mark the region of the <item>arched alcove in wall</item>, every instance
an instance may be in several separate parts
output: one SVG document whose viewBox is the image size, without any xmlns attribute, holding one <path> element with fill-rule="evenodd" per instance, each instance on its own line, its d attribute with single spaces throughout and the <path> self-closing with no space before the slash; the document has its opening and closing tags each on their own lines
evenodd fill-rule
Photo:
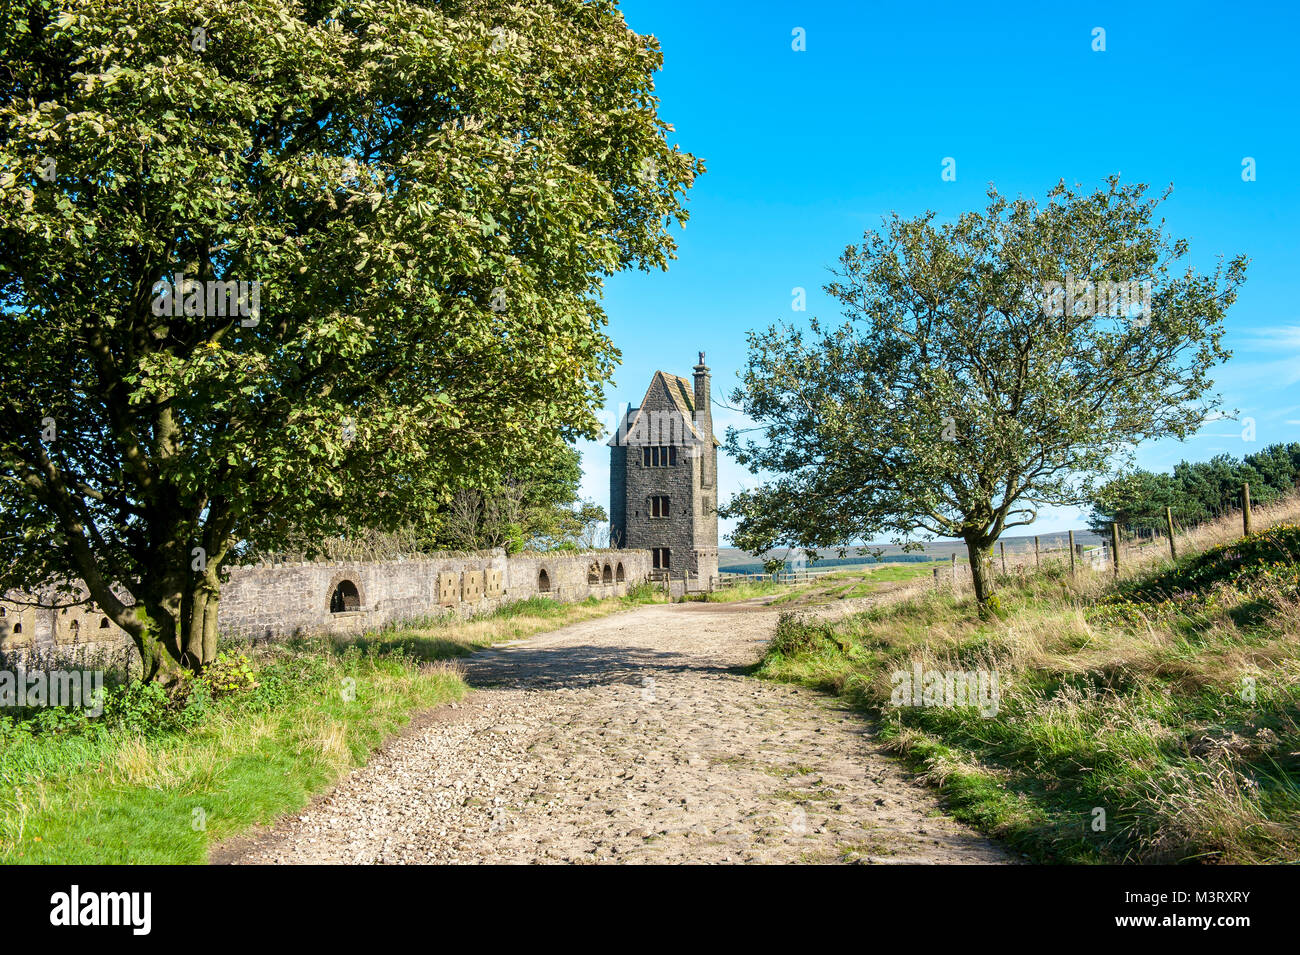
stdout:
<svg viewBox="0 0 1300 955">
<path fill-rule="evenodd" d="M 361 610 L 360 592 L 356 584 L 352 580 L 345 578 L 338 581 L 331 592 L 330 601 L 330 613 L 337 613 Z"/>
</svg>

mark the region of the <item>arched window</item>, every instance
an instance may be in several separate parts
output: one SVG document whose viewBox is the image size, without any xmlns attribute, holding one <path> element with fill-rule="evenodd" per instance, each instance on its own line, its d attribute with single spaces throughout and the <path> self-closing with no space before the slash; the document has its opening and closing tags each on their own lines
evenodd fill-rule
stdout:
<svg viewBox="0 0 1300 955">
<path fill-rule="evenodd" d="M 101 620 L 99 627 L 101 629 L 110 629 L 110 621 L 106 617 Z"/>
<path fill-rule="evenodd" d="M 625 570 L 623 564 L 619 562 L 616 568 L 616 578 L 617 582 L 625 582 Z"/>
<path fill-rule="evenodd" d="M 14 624 L 12 632 L 15 634 L 23 633 L 22 623 L 19 623 Z"/>
<path fill-rule="evenodd" d="M 538 582 L 538 591 L 541 593 L 546 593 L 550 592 L 550 581 L 546 569 L 541 569 L 539 573 Z"/>
<path fill-rule="evenodd" d="M 610 564 L 606 564 L 603 569 L 602 582 L 607 584 L 613 582 L 613 571 Z"/>
<path fill-rule="evenodd" d="M 336 613 L 360 610 L 360 595 L 356 586 L 352 581 L 344 579 L 340 581 L 333 592 L 330 599 L 330 613 Z"/>
</svg>

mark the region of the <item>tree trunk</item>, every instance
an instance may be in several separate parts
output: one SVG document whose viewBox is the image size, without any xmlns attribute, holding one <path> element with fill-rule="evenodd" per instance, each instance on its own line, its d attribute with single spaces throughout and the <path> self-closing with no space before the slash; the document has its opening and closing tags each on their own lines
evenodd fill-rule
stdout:
<svg viewBox="0 0 1300 955">
<path fill-rule="evenodd" d="M 184 664 L 197 672 L 216 656 L 217 616 L 219 600 L 219 582 L 214 574 L 205 573 L 189 593 L 184 596 L 181 603 L 182 611 L 180 624 L 184 637 Z"/>
<path fill-rule="evenodd" d="M 198 673 L 216 657 L 217 619 L 219 600 L 219 579 L 215 565 L 210 562 L 203 572 L 192 572 L 187 566 L 184 572 L 166 574 L 157 591 L 138 603 L 133 612 L 136 626 L 127 628 L 134 641 L 143 663 L 143 678 L 147 681 L 173 682 L 185 670 Z"/>
<path fill-rule="evenodd" d="M 984 537 L 978 538 L 966 538 L 966 542 L 976 600 L 981 605 L 987 605 L 989 598 L 994 594 L 994 580 L 992 570 L 992 540 Z"/>
<path fill-rule="evenodd" d="M 147 682 L 158 681 L 170 683 L 179 677 L 182 669 L 179 661 L 181 648 L 171 639 L 171 635 L 166 628 L 157 626 L 156 620 L 165 618 L 159 609 L 151 613 L 137 605 L 133 613 L 137 625 L 128 630 L 142 659 L 142 679 Z"/>
</svg>

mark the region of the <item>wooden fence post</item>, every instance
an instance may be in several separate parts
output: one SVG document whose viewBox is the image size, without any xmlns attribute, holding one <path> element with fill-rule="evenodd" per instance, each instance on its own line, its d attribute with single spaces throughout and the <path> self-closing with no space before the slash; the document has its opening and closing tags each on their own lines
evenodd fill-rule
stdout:
<svg viewBox="0 0 1300 955">
<path fill-rule="evenodd" d="M 957 555 L 955 552 L 951 555 L 952 577 L 952 583 L 954 595 L 958 592 L 958 574 Z"/>
<path fill-rule="evenodd" d="M 999 547 L 1001 559 L 1002 573 L 1005 577 L 1007 573 L 1007 568 L 1004 542 L 999 541 Z"/>
<path fill-rule="evenodd" d="M 1166 521 L 1169 538 L 1169 543 L 1171 559 L 1177 560 L 1177 553 L 1174 533 L 1174 526 L 1171 508 L 1166 506 L 1165 511 Z"/>
<path fill-rule="evenodd" d="M 1248 537 L 1252 532 L 1252 514 L 1249 484 L 1247 481 L 1242 487 L 1243 521 L 1243 527 L 1244 535 Z"/>
<path fill-rule="evenodd" d="M 1041 569 L 1039 536 L 1035 536 L 1034 539 L 1035 566 L 1036 570 Z"/>
<path fill-rule="evenodd" d="M 933 569 L 933 575 L 934 583 L 936 591 L 940 589 L 940 571 L 937 567 Z"/>
<path fill-rule="evenodd" d="M 1075 575 L 1075 550 L 1074 533 L 1072 529 L 1068 533 L 1068 542 L 1070 561 L 1070 572 L 1072 579 Z"/>
<path fill-rule="evenodd" d="M 1119 534 L 1117 522 L 1112 522 L 1111 527 L 1111 544 L 1113 556 L 1113 574 L 1117 578 L 1119 574 L 1120 563 L 1119 542 Z"/>
</svg>

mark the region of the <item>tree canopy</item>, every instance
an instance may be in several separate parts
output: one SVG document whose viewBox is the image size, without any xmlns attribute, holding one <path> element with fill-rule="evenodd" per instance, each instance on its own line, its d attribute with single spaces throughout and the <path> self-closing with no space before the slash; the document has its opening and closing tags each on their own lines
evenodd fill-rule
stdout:
<svg viewBox="0 0 1300 955">
<path fill-rule="evenodd" d="M 1202 523 L 1241 506 L 1242 484 L 1250 484 L 1252 500 L 1258 504 L 1266 504 L 1294 491 L 1300 483 L 1300 443 L 1274 444 L 1239 459 L 1227 454 L 1220 454 L 1204 462 L 1179 462 L 1168 475 L 1140 469 L 1117 476 L 1097 489 L 1092 502 L 1094 509 L 1090 523 L 1097 531 L 1114 522 L 1130 530 L 1165 529 L 1166 523 L 1165 508 L 1169 508 L 1176 523 L 1185 527 Z"/>
<path fill-rule="evenodd" d="M 664 268 L 673 256 L 672 221 L 685 222 L 684 195 L 703 165 L 667 141 L 672 129 L 658 117 L 652 77 L 662 62 L 657 40 L 629 31 L 614 3 L 571 0 L 328 3 L 245 0 L 143 4 L 121 0 L 15 0 L 0 9 L 0 499 L 7 529 L 0 546 L 3 586 L 30 589 L 80 577 L 101 609 L 136 640 L 150 676 L 179 661 L 196 668 L 213 655 L 221 567 L 245 548 L 273 550 L 291 535 L 336 527 L 340 516 L 378 526 L 418 523 L 464 489 L 496 487 L 506 465 L 598 428 L 593 411 L 618 356 L 597 299 L 603 276 L 625 268 Z"/>
<path fill-rule="evenodd" d="M 1030 524 L 1041 506 L 1087 503 L 1096 480 L 1142 440 L 1187 436 L 1217 407 L 1210 370 L 1229 355 L 1221 345 L 1224 316 L 1244 278 L 1246 261 L 1238 257 L 1203 275 L 1187 263 L 1188 243 L 1170 238 L 1154 214 L 1162 198 L 1113 177 L 1088 194 L 1059 184 L 1041 205 L 1031 198 L 1005 199 L 991 187 L 987 208 L 943 223 L 931 212 L 909 220 L 896 215 L 844 252 L 827 291 L 843 305 L 843 323 L 810 322 L 808 330 L 785 324 L 750 334 L 748 365 L 733 399 L 759 426 L 755 435 L 728 430 L 728 450 L 766 482 L 736 495 L 724 511 L 737 519 L 736 545 L 761 553 L 780 544 L 837 548 L 889 534 L 900 544 L 928 534 L 965 540 L 980 602 L 992 596 L 985 565 L 993 543 L 1008 528 Z"/>
</svg>

